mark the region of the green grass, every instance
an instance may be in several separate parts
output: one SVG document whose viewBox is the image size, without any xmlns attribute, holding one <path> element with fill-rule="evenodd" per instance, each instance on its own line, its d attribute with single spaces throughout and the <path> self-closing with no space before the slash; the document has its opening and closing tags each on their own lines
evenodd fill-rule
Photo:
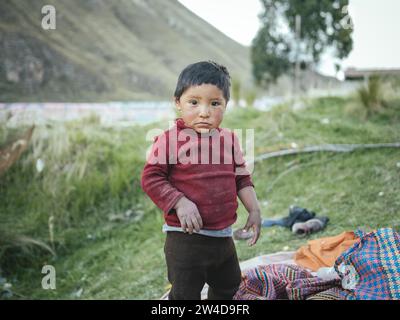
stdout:
<svg viewBox="0 0 400 320">
<path fill-rule="evenodd" d="M 167 281 L 163 249 L 165 235 L 161 232 L 162 214 L 140 190 L 140 175 L 144 162 L 144 153 L 149 144 L 144 138 L 148 128 L 161 126 L 166 129 L 167 123 L 121 129 L 103 129 L 93 120 L 69 123 L 66 127 L 37 128 L 30 149 L 0 180 L 0 216 L 2 228 L 17 235 L 26 235 L 50 244 L 48 221 L 50 215 L 54 217 L 54 240 L 52 244 L 58 255 L 54 257 L 39 247 L 18 247 L 0 236 L 0 261 L 4 276 L 11 283 L 15 298 L 52 299 L 157 299 L 166 291 Z M 239 260 L 286 249 L 295 250 L 309 239 L 332 235 L 362 227 L 369 229 L 400 225 L 400 167 L 400 149 L 380 149 L 347 153 L 317 153 L 269 159 L 256 164 L 253 179 L 262 208 L 262 217 L 278 217 L 287 215 L 290 204 L 301 206 L 331 218 L 326 230 L 304 238 L 299 238 L 286 229 L 279 227 L 264 229 L 256 246 L 249 248 L 245 242 L 236 242 Z M 400 100 L 392 100 L 390 108 L 363 121 L 345 111 L 350 99 L 338 98 L 323 98 L 308 101 L 306 109 L 294 112 L 284 105 L 269 112 L 261 112 L 254 109 L 236 109 L 226 115 L 222 126 L 230 128 L 255 128 L 255 155 L 271 150 L 287 146 L 294 142 L 300 145 L 331 143 L 367 143 L 400 141 L 399 118 Z M 43 290 L 41 286 L 41 268 L 45 263 L 54 265 L 57 272 L 57 290 Z M 144 214 L 140 220 L 110 221 L 110 214 L 123 214 L 128 210 Z M 43 158 L 47 166 L 40 175 L 33 169 L 37 157 Z M 235 228 L 244 225 L 247 215 L 241 204 Z M 0 139 L 2 143 L 16 133 L 7 130 Z M 326 118 L 330 120 L 327 125 L 320 121 Z M 75 293 L 82 288 L 82 294 L 78 297 Z"/>
</svg>

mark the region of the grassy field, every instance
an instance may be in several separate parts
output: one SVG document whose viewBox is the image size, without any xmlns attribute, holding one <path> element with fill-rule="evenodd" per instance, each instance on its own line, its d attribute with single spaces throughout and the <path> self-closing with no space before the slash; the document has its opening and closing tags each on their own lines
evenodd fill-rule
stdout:
<svg viewBox="0 0 400 320">
<path fill-rule="evenodd" d="M 46 299 L 156 299 L 164 293 L 168 284 L 163 253 L 164 235 L 161 231 L 162 214 L 140 190 L 140 175 L 144 162 L 144 156 L 149 143 L 145 138 L 148 130 L 154 127 L 167 128 L 167 123 L 121 129 L 102 129 L 95 118 L 82 121 L 69 123 L 64 127 L 49 126 L 36 129 L 30 149 L 0 180 L 0 260 L 3 276 L 12 286 L 13 298 Z M 315 153 L 269 159 L 256 164 L 253 177 L 264 218 L 286 216 L 290 205 L 299 205 L 331 218 L 326 230 L 304 238 L 296 237 L 289 230 L 279 227 L 264 229 L 256 246 L 249 248 L 245 242 L 236 242 L 240 260 L 283 250 L 295 250 L 309 239 L 332 235 L 361 227 L 369 229 L 387 226 L 400 226 L 400 149 L 379 149 L 342 153 Z M 291 111 L 288 106 L 282 105 L 269 112 L 262 112 L 251 108 L 234 110 L 225 116 L 223 128 L 255 128 L 255 155 L 296 144 L 300 146 L 314 144 L 400 142 L 400 99 L 392 99 L 383 111 L 365 120 L 360 119 L 354 109 L 355 99 L 331 97 L 305 101 L 303 110 Z M 57 273 L 57 290 L 43 290 L 41 269 L 44 264 L 54 265 Z M 20 235 L 27 236 L 47 244 L 56 252 L 55 257 L 39 246 L 32 244 Z M 0 136 L 0 145 L 17 134 L 3 127 Z M 240 205 L 236 227 L 244 226 L 246 218 L 245 209 Z M 35 164 L 40 157 L 46 164 L 41 174 L 36 171 Z"/>
</svg>

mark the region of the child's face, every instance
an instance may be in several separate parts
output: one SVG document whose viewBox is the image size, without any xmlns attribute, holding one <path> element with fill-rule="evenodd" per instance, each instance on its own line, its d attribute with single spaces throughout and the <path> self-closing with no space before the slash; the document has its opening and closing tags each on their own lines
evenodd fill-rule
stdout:
<svg viewBox="0 0 400 320">
<path fill-rule="evenodd" d="M 226 101 L 222 91 L 217 86 L 210 84 L 201 84 L 203 85 L 189 87 L 181 96 L 179 100 L 175 100 L 176 106 L 186 126 L 191 128 L 200 133 L 206 133 L 213 129 L 218 127 L 222 121 L 226 106 Z"/>
</svg>

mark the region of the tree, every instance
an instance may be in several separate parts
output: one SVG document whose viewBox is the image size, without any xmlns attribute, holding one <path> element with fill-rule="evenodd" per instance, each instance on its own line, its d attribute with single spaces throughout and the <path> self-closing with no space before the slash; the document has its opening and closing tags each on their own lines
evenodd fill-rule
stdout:
<svg viewBox="0 0 400 320">
<path fill-rule="evenodd" d="M 265 11 L 260 16 L 262 26 L 253 41 L 251 51 L 251 56 L 253 67 L 253 75 L 257 84 L 266 86 L 274 82 L 283 74 L 288 72 L 297 61 L 305 68 L 312 66 L 319 62 L 321 56 L 327 48 L 334 48 L 334 57 L 341 60 L 349 55 L 353 47 L 353 42 L 351 36 L 353 28 L 347 8 L 349 0 L 261 0 Z M 301 24 L 301 28 L 296 27 L 296 15 Z"/>
</svg>

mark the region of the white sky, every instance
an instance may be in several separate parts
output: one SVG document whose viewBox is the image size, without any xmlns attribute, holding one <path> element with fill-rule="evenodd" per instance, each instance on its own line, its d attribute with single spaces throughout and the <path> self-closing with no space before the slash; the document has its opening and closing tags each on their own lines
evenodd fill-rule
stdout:
<svg viewBox="0 0 400 320">
<path fill-rule="evenodd" d="M 354 42 L 352 51 L 349 56 L 343 63 L 343 67 L 353 66 L 359 68 L 400 68 L 400 0 L 350 0 L 349 12 L 353 20 L 354 26 L 353 38 Z M 196 14 L 236 41 L 244 45 L 250 45 L 251 41 L 256 34 L 259 27 L 258 14 L 263 10 L 260 0 L 178 0 Z M 334 65 L 329 55 L 325 55 L 320 67 L 320 71 L 325 74 L 334 74 Z"/>
</svg>

